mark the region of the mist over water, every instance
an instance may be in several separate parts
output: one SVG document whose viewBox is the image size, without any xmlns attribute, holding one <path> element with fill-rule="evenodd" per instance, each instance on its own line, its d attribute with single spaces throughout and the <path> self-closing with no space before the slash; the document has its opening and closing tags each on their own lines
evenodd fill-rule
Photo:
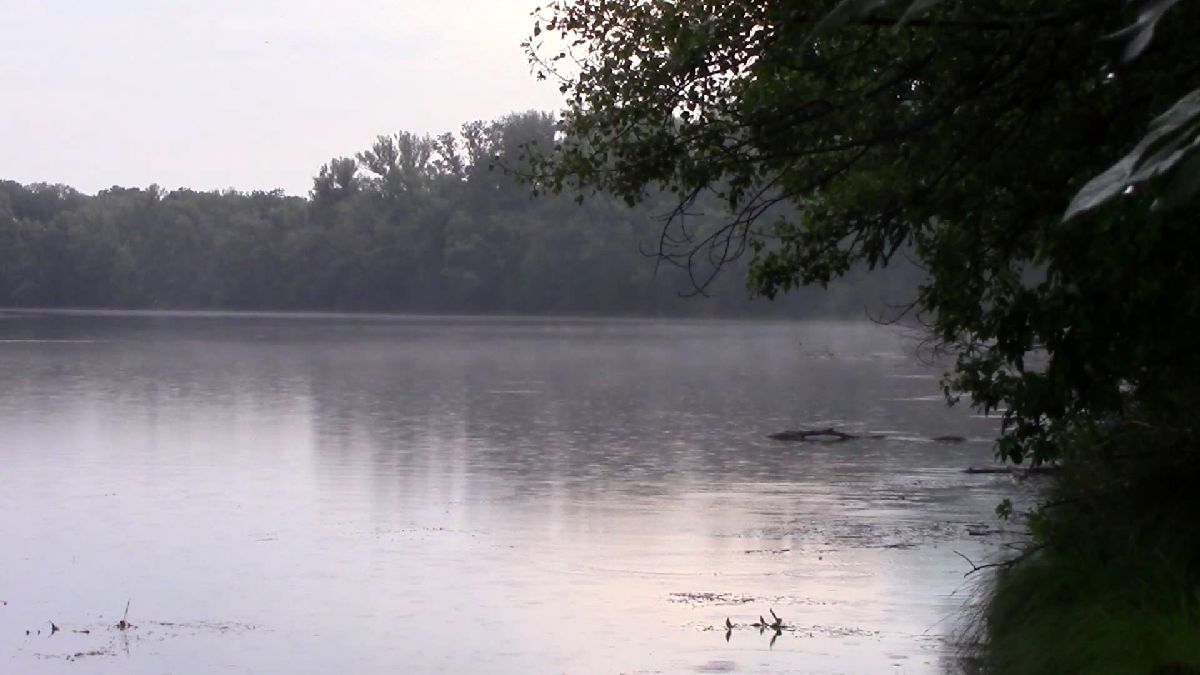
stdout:
<svg viewBox="0 0 1200 675">
<path fill-rule="evenodd" d="M 0 671 L 29 673 L 622 672 L 936 672 L 947 664 L 946 636 L 971 592 L 960 553 L 983 560 L 1003 543 L 992 508 L 1013 489 L 1006 476 L 963 476 L 964 467 L 990 462 L 997 424 L 937 399 L 940 369 L 914 358 L 918 337 L 868 323 L 554 320 L 253 315 L 19 313 L 0 317 L 0 601 Z M 771 431 L 820 425 L 887 435 L 835 444 L 779 443 L 764 438 Z M 771 608 L 792 627 L 774 641 L 746 626 Z M 928 440 L 946 434 L 969 439 L 953 446 Z M 132 630 L 116 631 L 128 600 Z M 725 640 L 725 617 L 741 625 Z"/>
</svg>

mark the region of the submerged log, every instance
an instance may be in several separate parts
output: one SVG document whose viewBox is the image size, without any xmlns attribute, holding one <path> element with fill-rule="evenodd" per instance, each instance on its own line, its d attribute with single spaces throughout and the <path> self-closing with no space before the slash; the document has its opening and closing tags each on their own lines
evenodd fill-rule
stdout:
<svg viewBox="0 0 1200 675">
<path fill-rule="evenodd" d="M 768 434 L 768 438 L 779 441 L 800 442 L 839 442 L 859 438 L 859 436 L 830 428 L 823 429 L 803 430 L 789 430 Z"/>
<path fill-rule="evenodd" d="M 1009 474 L 1026 475 L 1049 474 L 1059 471 L 1059 467 L 1055 466 L 1021 467 L 969 467 L 963 471 L 968 474 Z"/>
<path fill-rule="evenodd" d="M 767 434 L 768 438 L 775 441 L 837 443 L 855 439 L 885 439 L 889 437 L 886 433 L 871 433 L 857 434 L 830 428 L 788 430 Z M 946 443 L 963 443 L 967 441 L 965 437 L 957 435 L 943 435 L 928 439 L 933 442 Z"/>
</svg>

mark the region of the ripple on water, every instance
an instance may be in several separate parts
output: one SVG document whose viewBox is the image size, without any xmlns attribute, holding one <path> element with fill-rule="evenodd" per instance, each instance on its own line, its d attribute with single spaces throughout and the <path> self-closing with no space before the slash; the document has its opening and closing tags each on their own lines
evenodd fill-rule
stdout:
<svg viewBox="0 0 1200 675">
<path fill-rule="evenodd" d="M 668 602 L 687 604 L 694 606 L 711 606 L 740 605 L 752 603 L 760 599 L 751 595 L 705 592 L 678 592 L 668 594 Z"/>
<path fill-rule="evenodd" d="M 734 672 L 737 668 L 736 662 L 725 660 L 712 660 L 702 664 L 695 666 L 695 672 L 707 673 Z"/>
<path fill-rule="evenodd" d="M 674 603 L 687 604 L 694 607 L 709 606 L 738 606 L 752 604 L 775 606 L 827 606 L 830 602 L 809 597 L 790 595 L 754 595 L 727 593 L 703 592 L 680 592 L 668 594 L 668 601 Z"/>
</svg>

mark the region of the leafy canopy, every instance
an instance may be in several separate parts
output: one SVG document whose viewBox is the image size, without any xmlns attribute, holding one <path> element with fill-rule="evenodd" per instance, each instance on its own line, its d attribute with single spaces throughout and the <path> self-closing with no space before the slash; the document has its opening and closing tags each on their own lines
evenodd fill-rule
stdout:
<svg viewBox="0 0 1200 675">
<path fill-rule="evenodd" d="M 912 255 L 929 273 L 913 305 L 958 357 L 945 393 L 964 392 L 984 410 L 1004 410 L 1000 455 L 1015 462 L 1055 460 L 1064 434 L 1081 425 L 1142 423 L 1190 434 L 1198 356 L 1189 333 L 1200 311 L 1200 243 L 1190 210 L 1200 178 L 1200 62 L 1192 27 L 1200 24 L 1200 3 L 1181 1 L 953 0 L 813 0 L 556 0 L 537 12 L 527 51 L 537 77 L 557 79 L 566 101 L 554 145 L 535 149 L 532 176 L 540 189 L 606 191 L 635 204 L 659 190 L 672 191 L 679 204 L 661 239 L 660 257 L 689 267 L 701 259 L 718 266 L 749 252 L 751 289 L 770 298 L 803 285 L 827 283 L 857 266 L 885 267 L 899 255 Z M 686 223 L 701 195 L 717 195 L 730 209 L 722 226 L 696 230 Z"/>
</svg>

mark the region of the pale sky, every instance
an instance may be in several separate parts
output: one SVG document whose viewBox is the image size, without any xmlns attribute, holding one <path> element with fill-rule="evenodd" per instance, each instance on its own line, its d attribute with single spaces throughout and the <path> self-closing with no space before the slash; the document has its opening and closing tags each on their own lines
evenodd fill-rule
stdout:
<svg viewBox="0 0 1200 675">
<path fill-rule="evenodd" d="M 424 133 L 456 130 L 466 120 L 492 119 L 517 110 L 558 108 L 558 89 L 531 76 L 519 43 L 530 34 L 532 0 L 0 0 L 0 179 L 68 184 L 88 193 L 114 185 L 254 189 L 282 188 L 293 194 L 306 194 L 313 174 L 325 160 L 366 149 L 377 135 L 403 130 Z"/>
</svg>

